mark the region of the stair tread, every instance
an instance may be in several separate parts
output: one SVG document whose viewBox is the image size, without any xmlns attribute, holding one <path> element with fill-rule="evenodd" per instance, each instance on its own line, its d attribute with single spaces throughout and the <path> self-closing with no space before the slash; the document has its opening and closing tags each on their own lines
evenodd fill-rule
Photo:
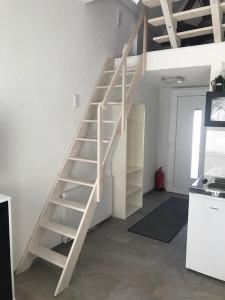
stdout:
<svg viewBox="0 0 225 300">
<path fill-rule="evenodd" d="M 116 71 L 116 69 L 112 69 L 110 70 L 106 70 L 105 69 L 104 74 L 109 74 L 117 72 Z M 134 74 L 136 70 L 134 69 L 127 69 L 126 75 L 127 74 Z M 119 73 L 122 74 L 122 72 Z"/>
<path fill-rule="evenodd" d="M 109 85 L 101 85 L 96 87 L 98 88 L 96 89 L 105 89 L 109 88 Z M 119 84 L 118 85 L 114 85 L 114 88 L 121 88 L 124 86 Z M 130 84 L 127 84 L 126 87 L 130 87 Z"/>
<path fill-rule="evenodd" d="M 82 137 L 78 137 L 77 140 L 84 141 L 93 142 L 97 142 L 97 139 L 95 138 L 90 138 Z M 110 143 L 110 139 L 103 139 L 103 143 Z"/>
<path fill-rule="evenodd" d="M 61 268 L 64 268 L 66 264 L 67 258 L 67 257 L 63 255 L 49 249 L 42 246 L 36 245 L 37 246 L 33 246 L 28 252 L 45 260 Z"/>
<path fill-rule="evenodd" d="M 60 177 L 59 180 L 61 181 L 74 183 L 90 187 L 94 187 L 94 183 L 89 181 L 85 181 L 84 179 L 68 176 L 66 177 Z"/>
<path fill-rule="evenodd" d="M 57 205 L 61 206 L 75 210 L 83 212 L 86 210 L 86 205 L 82 203 L 74 201 L 72 201 L 62 198 L 59 198 L 51 200 L 51 203 L 57 204 Z"/>
<path fill-rule="evenodd" d="M 87 119 L 85 120 L 84 121 L 84 122 L 89 123 L 96 123 L 99 121 L 96 119 Z M 116 121 L 110 120 L 104 120 L 101 122 L 106 123 L 116 123 Z"/>
<path fill-rule="evenodd" d="M 111 101 L 107 103 L 110 105 L 121 105 L 122 103 L 122 101 Z M 103 102 L 101 101 L 97 102 L 96 100 L 96 102 L 92 102 L 91 105 L 96 105 L 96 106 L 100 104 L 101 103 Z"/>
<path fill-rule="evenodd" d="M 65 236 L 69 238 L 75 239 L 77 232 L 77 230 L 67 226 L 63 225 L 62 224 L 51 221 L 44 221 L 40 226 L 47 229 L 60 234 Z"/>
<path fill-rule="evenodd" d="M 92 158 L 78 157 L 70 157 L 67 159 L 71 160 L 83 162 L 92 163 L 97 163 L 97 160 Z"/>
<path fill-rule="evenodd" d="M 110 105 L 121 105 L 122 103 L 122 101 L 112 101 L 107 103 Z"/>
</svg>

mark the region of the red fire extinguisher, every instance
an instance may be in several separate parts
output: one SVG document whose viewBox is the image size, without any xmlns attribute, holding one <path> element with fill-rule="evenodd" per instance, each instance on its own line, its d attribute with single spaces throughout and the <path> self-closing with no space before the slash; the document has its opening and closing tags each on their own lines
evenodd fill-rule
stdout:
<svg viewBox="0 0 225 300">
<path fill-rule="evenodd" d="M 155 188 L 157 191 L 161 191 L 164 190 L 164 174 L 162 170 L 162 167 L 161 167 L 156 171 L 155 176 Z"/>
</svg>

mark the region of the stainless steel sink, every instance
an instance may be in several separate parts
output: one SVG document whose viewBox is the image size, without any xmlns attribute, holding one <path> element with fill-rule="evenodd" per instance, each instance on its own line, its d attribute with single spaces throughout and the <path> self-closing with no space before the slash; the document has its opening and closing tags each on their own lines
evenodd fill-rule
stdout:
<svg viewBox="0 0 225 300">
<path fill-rule="evenodd" d="M 221 192 L 225 191 L 225 183 L 216 182 L 208 184 L 208 188 L 213 191 L 216 191 Z"/>
</svg>

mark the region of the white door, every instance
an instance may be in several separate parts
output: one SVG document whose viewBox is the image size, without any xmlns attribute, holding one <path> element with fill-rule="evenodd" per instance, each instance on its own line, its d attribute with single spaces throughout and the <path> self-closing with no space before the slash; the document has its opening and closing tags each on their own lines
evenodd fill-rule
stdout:
<svg viewBox="0 0 225 300">
<path fill-rule="evenodd" d="M 206 90 L 200 89 L 181 89 L 177 90 L 174 90 L 172 94 L 170 117 L 168 154 L 167 167 L 167 190 L 173 192 L 184 194 L 188 194 L 189 188 L 192 184 L 199 176 L 203 175 L 204 169 L 205 136 L 204 118 L 205 114 Z"/>
</svg>

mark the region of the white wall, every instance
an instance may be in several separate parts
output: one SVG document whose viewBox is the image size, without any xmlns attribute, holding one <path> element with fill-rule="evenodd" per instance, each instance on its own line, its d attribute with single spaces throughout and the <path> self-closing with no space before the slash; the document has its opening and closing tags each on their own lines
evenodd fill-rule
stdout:
<svg viewBox="0 0 225 300">
<path fill-rule="evenodd" d="M 144 189 L 144 193 L 145 193 L 154 188 L 154 174 L 156 169 L 157 153 L 157 133 L 159 106 L 159 89 L 153 87 L 149 85 L 149 82 L 146 77 L 143 77 L 139 83 L 136 93 L 134 98 L 136 102 L 145 103 L 145 145 L 144 153 L 145 151 L 144 158 L 144 181 L 143 185 Z"/>
<path fill-rule="evenodd" d="M 158 131 L 157 150 L 157 168 L 162 167 L 163 171 L 166 175 L 167 167 L 167 159 L 168 143 L 169 125 L 170 109 L 171 93 L 172 89 L 170 88 L 160 88 L 159 105 L 158 127 Z"/>
<path fill-rule="evenodd" d="M 13 212 L 15 265 L 17 265 L 27 243 L 45 201 L 48 192 L 60 166 L 73 134 L 79 122 L 82 113 L 87 104 L 89 96 L 95 83 L 99 71 L 105 59 L 109 56 L 120 56 L 121 50 L 129 36 L 136 17 L 120 2 L 116 0 L 101 0 L 85 5 L 81 1 L 73 0 L 62 1 L 58 0 L 24 0 L 16 1 L 1 1 L 0 8 L 0 34 L 1 38 L 0 57 L 1 70 L 0 75 L 0 135 L 1 139 L 0 156 L 0 191 L 13 197 Z M 80 109 L 72 109 L 72 96 L 75 92 L 81 95 Z M 119 7 L 122 12 L 122 23 L 120 28 L 116 27 L 116 15 Z"/>
<path fill-rule="evenodd" d="M 192 67 L 209 66 L 211 69 L 210 82 L 221 73 L 223 65 L 225 61 L 225 42 L 221 43 L 210 44 L 188 47 L 164 50 L 162 51 L 155 51 L 147 54 L 147 71 L 167 70 Z M 207 138 L 205 160 L 205 173 L 207 174 L 225 176 L 225 153 L 221 154 L 221 149 L 214 150 L 213 156 L 211 150 L 209 150 L 216 139 L 220 136 L 220 144 L 224 143 L 225 133 L 224 129 L 213 129 L 207 128 Z M 159 153 L 158 163 L 159 165 L 163 164 L 162 158 L 165 157 L 165 153 Z M 163 140 L 158 143 L 164 144 Z M 161 121 L 165 122 L 165 119 L 162 118 Z M 163 109 L 168 110 L 165 106 Z M 160 134 L 158 134 L 158 135 L 160 139 Z"/>
</svg>

